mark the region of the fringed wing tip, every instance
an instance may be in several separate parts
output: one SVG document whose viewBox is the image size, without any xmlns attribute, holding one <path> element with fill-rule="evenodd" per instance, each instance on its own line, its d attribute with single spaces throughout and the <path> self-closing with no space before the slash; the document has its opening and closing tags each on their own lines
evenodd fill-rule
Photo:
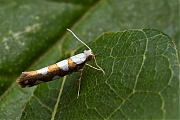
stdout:
<svg viewBox="0 0 180 120">
<path fill-rule="evenodd" d="M 26 80 L 25 77 L 26 77 L 28 72 L 22 72 L 22 73 L 18 79 L 16 81 L 19 85 L 20 87 L 24 88 L 28 85 L 25 84 Z"/>
</svg>

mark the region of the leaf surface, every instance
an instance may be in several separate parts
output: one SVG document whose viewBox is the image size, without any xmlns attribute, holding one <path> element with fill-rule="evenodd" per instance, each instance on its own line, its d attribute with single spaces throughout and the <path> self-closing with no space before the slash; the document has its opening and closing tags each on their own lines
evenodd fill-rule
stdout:
<svg viewBox="0 0 180 120">
<path fill-rule="evenodd" d="M 177 107 L 178 99 L 178 77 L 177 72 L 178 68 L 176 52 L 173 47 L 174 45 L 171 39 L 165 34 L 156 30 L 150 29 L 145 29 L 141 30 L 131 30 L 127 31 L 106 33 L 101 36 L 89 44 L 95 53 L 98 53 L 97 62 L 107 71 L 104 77 L 102 73 L 91 68 L 85 67 L 83 72 L 80 98 L 76 100 L 77 92 L 77 82 L 79 75 L 78 73 L 74 73 L 59 80 L 40 85 L 36 89 L 27 104 L 22 116 L 23 119 L 41 119 L 45 118 L 50 119 L 92 119 L 96 118 L 103 119 L 116 119 L 120 118 L 125 119 L 146 119 L 148 118 L 159 119 L 171 117 L 178 115 Z M 82 48 L 76 52 L 78 53 L 82 51 Z M 90 64 L 95 65 L 92 60 Z"/>
<path fill-rule="evenodd" d="M 179 83 L 178 73 L 179 69 L 177 55 L 176 47 L 173 43 L 174 40 L 179 49 L 179 30 L 178 23 L 179 19 L 177 15 L 179 6 L 177 1 L 173 0 L 171 2 L 167 0 L 163 1 L 151 0 L 153 1 L 140 1 L 142 0 L 132 1 L 128 0 L 119 2 L 118 0 L 90 1 L 83 2 L 77 1 L 60 1 L 56 0 L 52 1 L 36 1 L 32 0 L 16 1 L 11 0 L 7 1 L 3 0 L 0 3 L 0 85 L 0 119 L 34 119 L 38 118 L 49 119 L 72 118 L 91 119 L 104 119 L 127 118 L 131 119 L 170 118 L 178 118 L 179 104 L 178 95 L 179 91 L 178 87 Z M 85 48 L 81 48 L 75 53 L 73 51 L 82 45 L 71 34 L 67 33 L 66 28 L 71 28 L 77 35 L 81 39 L 86 42 L 95 39 L 88 44 L 97 55 L 98 64 L 106 70 L 106 74 L 104 77 L 101 72 L 95 70 L 87 67 L 84 68 L 81 89 L 81 95 L 79 99 L 76 99 L 79 73 L 74 73 L 64 78 L 49 83 L 45 83 L 36 87 L 23 89 L 18 87 L 15 81 L 22 71 L 35 70 L 49 65 L 73 55 L 82 52 Z M 140 29 L 142 28 L 156 28 L 168 34 L 168 35 L 154 29 Z M 96 38 L 105 31 L 117 31 L 119 32 L 108 32 L 98 38 Z M 124 29 L 135 29 L 141 28 L 137 30 L 133 30 L 119 31 Z M 93 60 L 89 63 L 94 65 Z"/>
</svg>

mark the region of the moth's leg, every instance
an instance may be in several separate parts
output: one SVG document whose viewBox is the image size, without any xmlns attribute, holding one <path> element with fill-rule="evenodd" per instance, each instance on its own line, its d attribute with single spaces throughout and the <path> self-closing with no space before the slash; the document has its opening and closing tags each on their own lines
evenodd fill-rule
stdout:
<svg viewBox="0 0 180 120">
<path fill-rule="evenodd" d="M 80 76 L 78 80 L 78 89 L 77 100 L 80 94 L 80 92 L 81 82 L 83 69 L 81 69 L 77 71 L 80 72 Z"/>
<path fill-rule="evenodd" d="M 86 65 L 94 69 L 101 71 L 102 70 L 91 65 L 86 63 L 85 65 Z"/>
</svg>

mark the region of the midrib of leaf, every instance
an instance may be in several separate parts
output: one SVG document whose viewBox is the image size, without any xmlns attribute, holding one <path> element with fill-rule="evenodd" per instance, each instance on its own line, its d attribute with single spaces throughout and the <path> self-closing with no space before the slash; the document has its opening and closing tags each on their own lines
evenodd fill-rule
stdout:
<svg viewBox="0 0 180 120">
<path fill-rule="evenodd" d="M 146 38 L 146 44 L 144 52 L 142 56 L 143 58 L 142 63 L 138 72 L 136 76 L 135 85 L 134 83 L 133 94 L 135 91 L 136 87 L 139 76 L 140 73 L 144 64 L 146 58 L 146 54 L 148 42 L 148 38 L 146 34 L 142 29 L 141 31 L 144 35 Z"/>
<path fill-rule="evenodd" d="M 54 120 L 58 107 L 58 105 L 60 101 L 60 97 L 61 97 L 64 86 L 66 80 L 66 76 L 64 76 L 62 82 L 61 87 L 59 91 L 58 97 L 56 103 L 54 107 L 54 111 L 53 109 L 51 120 Z"/>
<path fill-rule="evenodd" d="M 142 30 L 138 30 L 142 32 L 143 32 L 143 33 L 146 38 L 146 42 L 147 40 L 146 45 L 143 55 L 142 54 L 143 60 L 141 66 L 136 76 L 136 78 L 133 90 L 131 94 L 128 94 L 130 95 L 125 99 L 123 100 L 122 104 L 121 104 L 118 106 L 117 107 L 114 111 L 110 114 L 109 115 L 106 119 L 106 120 L 110 119 L 113 114 L 117 112 L 126 101 L 127 100 L 131 97 L 130 96 L 132 96 L 135 92 L 137 81 L 139 77 L 139 75 L 141 71 L 145 61 L 146 57 L 145 54 L 146 56 L 146 52 L 148 43 L 148 39 L 145 32 Z M 110 73 L 113 73 L 114 61 L 112 67 L 112 72 Z M 121 112 L 125 114 L 123 115 L 127 117 L 125 118 L 128 118 L 125 113 L 123 111 Z"/>
</svg>

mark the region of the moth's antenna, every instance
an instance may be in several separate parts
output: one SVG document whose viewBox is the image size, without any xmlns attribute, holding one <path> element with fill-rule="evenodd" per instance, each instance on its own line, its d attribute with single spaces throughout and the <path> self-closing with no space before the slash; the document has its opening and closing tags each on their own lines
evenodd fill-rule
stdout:
<svg viewBox="0 0 180 120">
<path fill-rule="evenodd" d="M 74 33 L 69 29 L 67 28 L 68 31 L 72 33 L 74 37 L 87 47 L 88 49 L 92 51 L 89 46 L 88 46 L 81 40 L 74 34 L 76 33 Z M 104 73 L 102 74 L 105 74 L 105 71 L 97 64 L 95 56 L 93 57 L 96 65 L 99 69 L 100 70 Z"/>
<path fill-rule="evenodd" d="M 87 47 L 90 51 L 91 50 L 89 46 L 88 46 L 81 40 L 74 34 L 76 33 L 74 33 L 69 29 L 67 28 L 68 31 L 72 33 L 74 37 Z"/>
</svg>

